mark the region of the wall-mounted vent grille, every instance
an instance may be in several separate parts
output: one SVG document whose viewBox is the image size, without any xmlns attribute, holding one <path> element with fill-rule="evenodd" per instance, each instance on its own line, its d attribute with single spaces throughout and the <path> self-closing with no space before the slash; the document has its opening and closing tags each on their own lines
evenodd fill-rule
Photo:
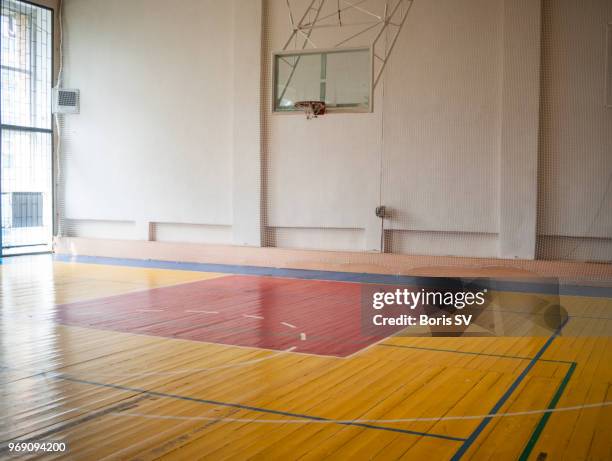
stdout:
<svg viewBox="0 0 612 461">
<path fill-rule="evenodd" d="M 79 90 L 69 89 L 54 89 L 54 113 L 59 114 L 78 114 L 80 109 L 80 95 Z"/>
</svg>

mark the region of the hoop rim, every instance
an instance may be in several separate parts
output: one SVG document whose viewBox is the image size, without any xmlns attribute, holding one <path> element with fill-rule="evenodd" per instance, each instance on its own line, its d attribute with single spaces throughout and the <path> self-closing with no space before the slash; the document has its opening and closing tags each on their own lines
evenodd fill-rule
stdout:
<svg viewBox="0 0 612 461">
<path fill-rule="evenodd" d="M 319 115 L 324 115 L 326 110 L 326 104 L 324 101 L 316 100 L 305 100 L 303 101 L 298 101 L 294 104 L 294 108 L 301 110 L 305 112 L 307 116 L 311 115 L 315 117 Z"/>
</svg>

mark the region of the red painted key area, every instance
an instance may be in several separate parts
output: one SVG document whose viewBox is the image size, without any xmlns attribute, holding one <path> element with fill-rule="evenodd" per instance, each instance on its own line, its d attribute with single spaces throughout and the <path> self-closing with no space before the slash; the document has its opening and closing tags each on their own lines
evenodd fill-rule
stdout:
<svg viewBox="0 0 612 461">
<path fill-rule="evenodd" d="M 361 284 L 355 283 L 291 279 L 255 276 L 232 275 L 214 279 L 58 306 L 58 322 L 68 325 L 173 338 L 270 349 L 282 351 L 291 349 L 297 352 L 331 356 L 347 356 L 376 342 L 382 338 L 363 334 L 361 330 Z"/>
</svg>

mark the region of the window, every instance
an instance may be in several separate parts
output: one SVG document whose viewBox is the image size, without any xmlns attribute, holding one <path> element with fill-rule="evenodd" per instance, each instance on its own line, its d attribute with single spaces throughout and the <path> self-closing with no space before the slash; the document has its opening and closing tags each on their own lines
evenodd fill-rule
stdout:
<svg viewBox="0 0 612 461">
<path fill-rule="evenodd" d="M 299 101 L 310 100 L 325 101 L 328 109 L 343 109 L 357 111 L 369 111 L 371 104 L 371 80 L 372 74 L 371 49 L 353 49 L 325 51 L 311 50 L 299 52 L 286 52 L 274 54 L 274 110 L 278 112 L 295 111 L 294 104 Z"/>
<path fill-rule="evenodd" d="M 18 0 L 0 0 L 0 23 L 1 27 L 0 70 L 1 107 L 0 116 L 0 189 L 2 196 L 0 211 L 2 224 L 1 243 L 3 254 L 40 250 L 44 251 L 50 248 L 52 233 L 52 120 L 51 108 L 53 15 L 51 10 Z"/>
<path fill-rule="evenodd" d="M 42 219 L 43 207 L 42 193 L 38 192 L 14 192 L 12 195 L 12 204 L 11 208 L 12 214 L 12 228 L 29 227 L 38 227 L 42 226 L 43 218 Z"/>
</svg>

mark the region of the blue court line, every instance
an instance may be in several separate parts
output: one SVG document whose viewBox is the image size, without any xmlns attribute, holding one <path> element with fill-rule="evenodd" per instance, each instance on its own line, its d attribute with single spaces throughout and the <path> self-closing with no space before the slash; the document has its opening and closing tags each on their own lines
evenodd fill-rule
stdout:
<svg viewBox="0 0 612 461">
<path fill-rule="evenodd" d="M 449 349 L 443 349 L 413 346 L 380 343 L 376 345 L 378 346 L 402 348 L 437 352 L 454 353 L 470 355 L 491 357 L 521 360 L 533 360 L 533 357 L 517 356 L 512 356 L 499 354 L 481 353 L 480 352 L 464 351 Z M 538 358 L 537 361 L 543 362 L 554 363 L 571 364 L 576 362 L 569 361 Z"/>
<path fill-rule="evenodd" d="M 429 351 L 454 353 L 501 358 L 523 360 L 534 360 L 530 357 L 513 356 L 465 351 L 432 348 L 413 346 L 399 345 L 380 343 L 376 346 L 381 346 L 403 348 Z M 577 366 L 577 362 L 569 361 L 546 359 L 541 358 L 536 361 L 542 362 L 557 363 L 569 365 L 569 368 L 561 383 L 558 387 L 549 404 L 547 409 L 553 409 L 555 408 L 567 386 L 567 385 Z M 535 428 L 518 461 L 527 461 L 547 423 L 551 416 L 551 412 L 543 414 Z"/>
<path fill-rule="evenodd" d="M 559 335 L 569 320 L 567 318 L 565 321 L 546 342 L 512 384 L 488 413 L 494 415 L 498 413 L 501 408 L 507 401 L 531 370 L 536 364 L 552 343 Z M 485 417 L 472 433 L 464 442 L 452 458 L 451 461 L 456 461 L 460 460 L 493 418 L 491 417 Z"/>
<path fill-rule="evenodd" d="M 54 256 L 55 261 L 111 265 L 205 272 L 214 272 L 230 274 L 269 276 L 314 280 L 338 281 L 374 284 L 401 285 L 417 285 L 421 287 L 439 287 L 435 277 L 423 277 L 399 275 L 343 272 L 251 266 L 244 266 L 221 264 L 174 262 L 155 260 L 144 260 L 60 254 Z M 612 298 L 612 287 L 567 285 L 561 285 L 552 278 L 548 278 L 551 282 L 544 283 L 540 282 L 497 280 L 485 278 L 465 278 L 475 288 L 528 293 L 598 297 Z"/>
<path fill-rule="evenodd" d="M 336 424 L 348 426 L 354 426 L 372 429 L 388 431 L 425 437 L 429 437 L 453 441 L 464 442 L 465 438 L 454 437 L 441 434 L 434 434 L 389 427 L 349 421 L 341 422 L 334 422 L 334 420 L 327 418 L 264 408 L 235 403 L 231 403 L 219 401 L 172 394 L 144 389 L 125 386 L 114 384 L 102 383 L 75 378 L 67 375 L 59 375 L 52 373 L 42 373 L 50 378 L 90 385 L 114 389 L 152 396 L 176 399 L 186 401 L 218 406 L 227 407 L 256 412 L 290 417 L 314 421 L 329 421 Z"/>
</svg>

